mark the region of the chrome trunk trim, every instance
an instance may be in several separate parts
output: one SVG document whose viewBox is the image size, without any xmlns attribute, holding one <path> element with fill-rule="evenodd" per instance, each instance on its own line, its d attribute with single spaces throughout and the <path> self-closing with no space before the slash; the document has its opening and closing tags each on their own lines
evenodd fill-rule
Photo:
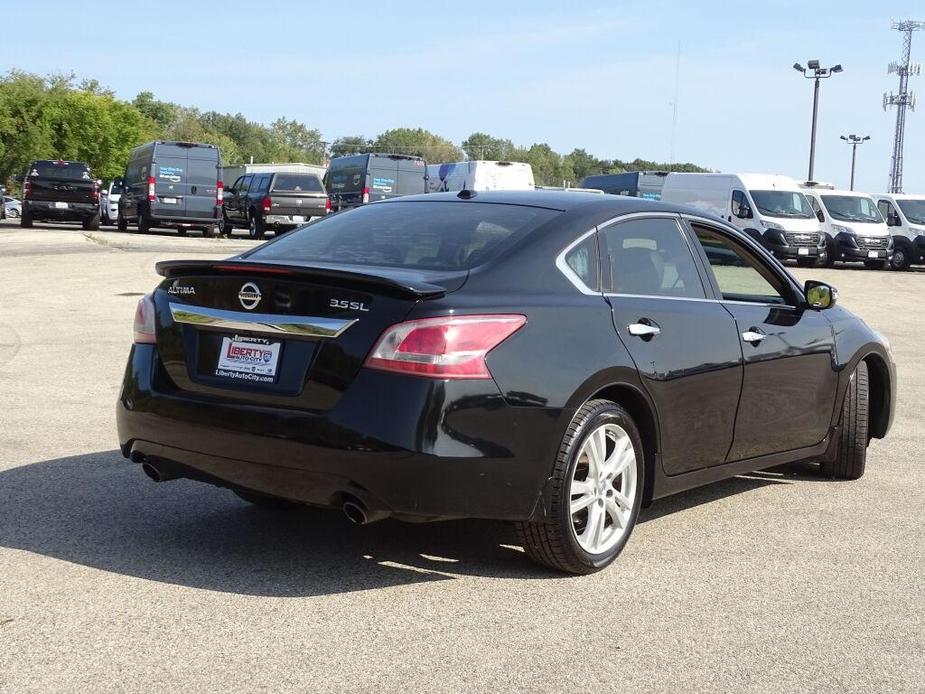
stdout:
<svg viewBox="0 0 925 694">
<path fill-rule="evenodd" d="M 300 337 L 320 337 L 337 338 L 359 319 L 339 319 L 327 317 L 286 315 L 278 314 L 244 313 L 189 305 L 170 303 L 169 307 L 174 322 L 188 324 L 206 328 L 276 335 L 288 335 Z"/>
</svg>

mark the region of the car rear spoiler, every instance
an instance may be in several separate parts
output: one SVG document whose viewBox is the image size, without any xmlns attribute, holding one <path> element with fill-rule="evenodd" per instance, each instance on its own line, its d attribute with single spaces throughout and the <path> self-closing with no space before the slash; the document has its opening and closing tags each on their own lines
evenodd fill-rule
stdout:
<svg viewBox="0 0 925 694">
<path fill-rule="evenodd" d="M 419 299 L 431 299 L 443 297 L 448 292 L 445 287 L 425 282 L 394 278 L 372 273 L 358 272 L 325 267 L 319 267 L 236 260 L 172 260 L 156 262 L 155 267 L 157 273 L 166 278 L 173 278 L 194 275 L 249 274 L 310 279 L 331 282 L 348 282 L 404 297 Z"/>
</svg>

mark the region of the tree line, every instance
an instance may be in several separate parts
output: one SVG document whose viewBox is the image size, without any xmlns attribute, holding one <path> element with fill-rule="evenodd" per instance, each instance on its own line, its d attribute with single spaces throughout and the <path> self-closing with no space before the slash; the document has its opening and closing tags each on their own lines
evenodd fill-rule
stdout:
<svg viewBox="0 0 925 694">
<path fill-rule="evenodd" d="M 219 113 L 159 100 L 149 91 L 140 92 L 132 101 L 121 100 L 95 80 L 78 81 L 74 75 L 41 76 L 13 70 L 0 78 L 0 179 L 11 186 L 13 175 L 22 174 L 32 159 L 52 158 L 85 161 L 97 177 L 108 180 L 122 174 L 131 148 L 154 139 L 206 142 L 220 147 L 225 165 L 250 161 L 323 163 L 329 158 L 370 151 L 399 153 L 420 156 L 433 163 L 473 159 L 522 161 L 531 164 L 537 183 L 547 185 L 575 184 L 586 175 L 635 170 L 706 171 L 691 163 L 668 165 L 640 159 L 629 161 L 600 159 L 579 148 L 562 156 L 545 143 L 517 146 L 510 140 L 476 132 L 459 144 L 421 128 L 399 128 L 386 131 L 373 138 L 357 135 L 341 137 L 326 143 L 318 129 L 282 116 L 268 125 L 248 120 L 241 114 Z"/>
</svg>

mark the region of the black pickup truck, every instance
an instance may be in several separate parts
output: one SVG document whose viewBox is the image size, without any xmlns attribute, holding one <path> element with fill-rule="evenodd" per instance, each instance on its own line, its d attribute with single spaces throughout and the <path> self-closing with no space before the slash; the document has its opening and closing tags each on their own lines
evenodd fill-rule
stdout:
<svg viewBox="0 0 925 694">
<path fill-rule="evenodd" d="M 98 230 L 100 225 L 99 186 L 86 163 L 60 160 L 36 160 L 31 163 L 23 179 L 22 211 L 20 221 L 22 227 L 31 228 L 34 220 L 63 221 L 80 221 L 85 230 Z"/>
<path fill-rule="evenodd" d="M 271 229 L 278 233 L 300 226 L 313 218 L 326 215 L 330 210 L 330 202 L 321 179 L 316 174 L 278 172 L 274 173 L 253 173 L 240 176 L 224 194 L 223 219 L 223 233 L 229 235 L 235 226 L 248 228 L 250 238 L 262 239 L 266 230 Z"/>
</svg>

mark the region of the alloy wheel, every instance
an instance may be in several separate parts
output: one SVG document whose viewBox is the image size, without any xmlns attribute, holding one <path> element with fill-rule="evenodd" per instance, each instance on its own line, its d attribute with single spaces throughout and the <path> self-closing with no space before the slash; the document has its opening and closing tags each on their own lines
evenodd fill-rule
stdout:
<svg viewBox="0 0 925 694">
<path fill-rule="evenodd" d="M 608 422 L 594 429 L 586 439 L 580 449 L 570 485 L 570 509 L 572 530 L 580 546 L 590 554 L 601 554 L 615 546 L 627 531 L 633 511 L 637 489 L 637 469 L 636 452 L 629 434 L 620 426 Z"/>
</svg>

